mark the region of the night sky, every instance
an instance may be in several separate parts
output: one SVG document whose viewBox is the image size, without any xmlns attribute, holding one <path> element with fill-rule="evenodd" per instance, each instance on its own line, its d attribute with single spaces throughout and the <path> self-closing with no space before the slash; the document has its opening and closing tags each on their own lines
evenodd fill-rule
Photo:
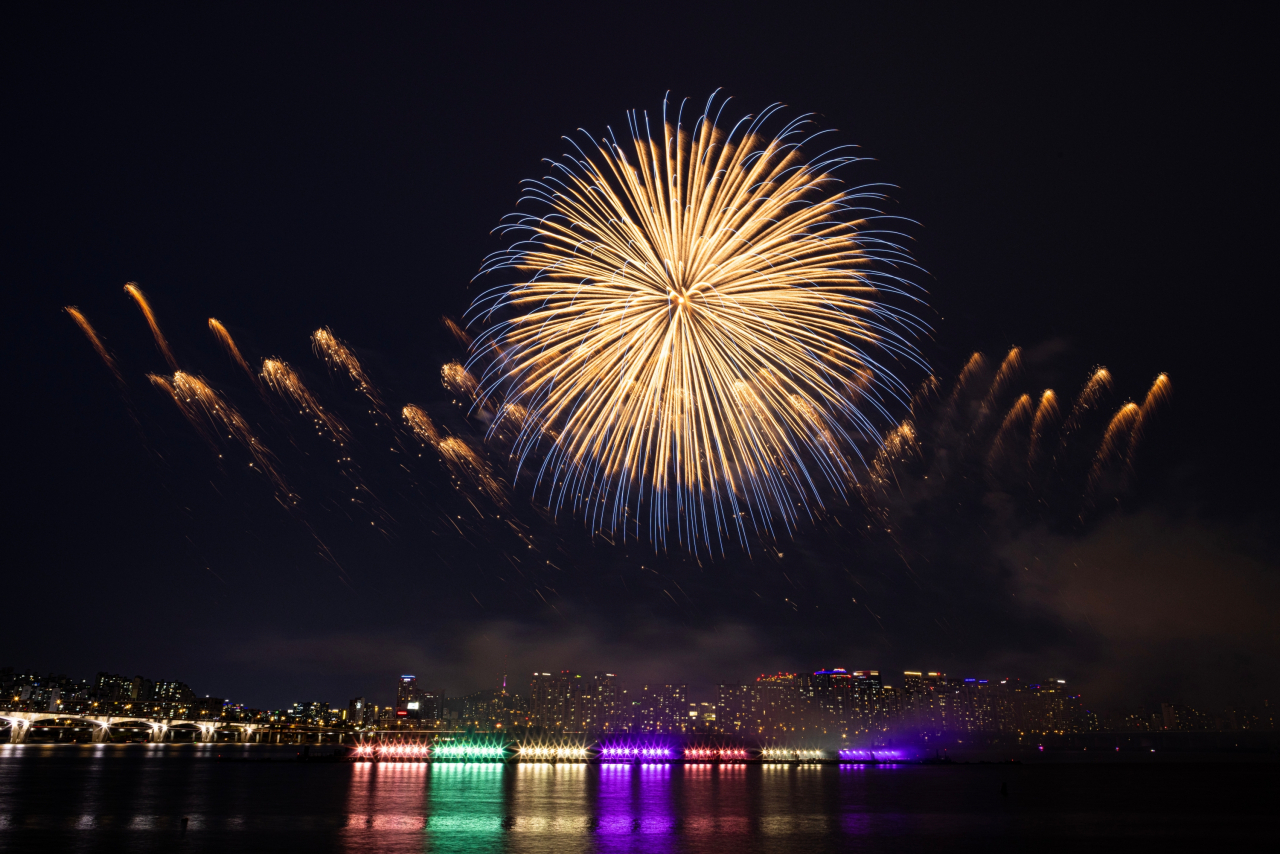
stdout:
<svg viewBox="0 0 1280 854">
<path fill-rule="evenodd" d="M 925 10 L 825 12 L 793 5 L 765 14 L 619 14 L 596 5 L 570 14 L 485 7 L 472 16 L 387 6 L 378 14 L 126 13 L 110 8 L 14 21 L 4 28 L 4 340 L 9 464 L 0 664 L 91 677 L 98 669 L 187 681 L 196 691 L 268 708 L 305 699 L 387 701 L 401 671 L 456 695 L 552 668 L 617 671 L 626 682 L 676 678 L 696 688 L 781 668 L 939 669 L 957 675 L 1063 678 L 1101 706 L 1180 701 L 1212 706 L 1275 695 L 1280 647 L 1270 300 L 1273 167 L 1265 116 L 1273 110 L 1259 22 L 1192 16 Z M 324 324 L 353 346 L 394 412 L 411 401 L 464 425 L 438 380 L 441 363 L 463 355 L 439 319 L 463 314 L 481 258 L 504 245 L 490 230 L 575 129 L 623 128 L 626 109 L 659 110 L 665 93 L 700 104 L 719 87 L 740 114 L 782 101 L 791 114 L 810 112 L 868 157 L 856 177 L 895 185 L 884 210 L 906 218 L 934 333 L 917 344 L 944 384 L 976 349 L 997 361 L 1014 344 L 1026 354 L 1025 390 L 1075 392 L 1099 363 L 1117 377 L 1112 409 L 1167 371 L 1175 394 L 1142 448 L 1134 488 L 1086 521 L 1013 513 L 980 489 L 972 507 L 951 509 L 942 498 L 913 508 L 904 549 L 849 531 L 856 508 L 779 543 L 705 562 L 590 539 L 577 520 L 545 521 L 518 490 L 517 510 L 536 548 L 467 509 L 434 459 L 413 457 L 310 353 L 308 334 Z M 181 363 L 227 393 L 264 432 L 304 505 L 290 515 L 236 459 L 219 460 L 144 377 L 166 367 L 122 285 L 130 280 L 147 292 Z M 206 331 L 208 316 L 225 322 L 252 361 L 278 355 L 300 369 L 318 395 L 359 429 L 354 454 L 379 501 L 355 509 L 326 449 L 264 408 Z M 78 304 L 118 358 L 129 386 L 123 395 L 61 307 Z"/>
</svg>

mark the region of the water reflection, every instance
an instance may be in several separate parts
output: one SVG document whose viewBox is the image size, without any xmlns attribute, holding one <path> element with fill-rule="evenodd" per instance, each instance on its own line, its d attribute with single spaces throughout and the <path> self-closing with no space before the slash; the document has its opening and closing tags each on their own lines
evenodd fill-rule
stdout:
<svg viewBox="0 0 1280 854">
<path fill-rule="evenodd" d="M 589 834 L 594 828 L 589 783 L 590 768 L 585 764 L 521 764 L 515 768 L 515 778 L 511 801 L 511 830 L 517 834 L 555 835 L 562 838 L 557 850 L 568 852 L 587 851 Z"/>
<path fill-rule="evenodd" d="M 963 766 L 880 765 L 574 764 L 303 762 L 292 748 L 185 745 L 25 745 L 0 747 L 0 850 L 224 853 L 230 851 L 387 852 L 510 852 L 514 854 L 697 851 L 706 854 L 749 854 L 787 850 L 819 854 L 853 849 L 930 850 L 946 839 L 1016 838 L 1038 843 L 1057 834 L 1134 838 L 1196 835 L 1217 841 L 1222 835 L 1274 836 L 1271 765 L 1177 766 Z"/>
<path fill-rule="evenodd" d="M 829 767 L 783 765 L 754 767 L 730 764 L 615 764 L 379 763 L 361 762 L 353 764 L 347 801 L 344 839 L 347 851 L 532 852 L 641 852 L 657 854 L 682 849 L 681 838 L 762 839 L 853 834 L 864 825 L 839 802 L 837 777 L 865 775 L 861 766 Z"/>
<path fill-rule="evenodd" d="M 617 765 L 604 764 L 599 767 L 596 807 L 598 818 L 595 829 L 598 837 L 596 850 L 660 852 L 674 849 L 672 835 L 676 829 L 676 814 L 672 784 L 672 766 L 668 764 Z"/>
</svg>

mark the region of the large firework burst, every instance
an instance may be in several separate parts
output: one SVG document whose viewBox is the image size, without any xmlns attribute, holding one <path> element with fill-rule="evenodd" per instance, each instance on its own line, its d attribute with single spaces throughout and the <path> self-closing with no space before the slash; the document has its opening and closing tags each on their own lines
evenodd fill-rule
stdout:
<svg viewBox="0 0 1280 854">
<path fill-rule="evenodd" d="M 883 197 L 877 185 L 850 187 L 832 173 L 859 159 L 843 146 L 806 159 L 819 134 L 809 116 L 800 116 L 772 136 L 764 131 L 779 105 L 727 125 L 714 96 L 687 128 L 681 110 L 652 127 L 647 114 L 629 113 L 629 145 L 614 136 L 574 148 L 542 180 L 527 182 L 521 201 L 537 206 L 537 212 L 511 214 L 499 230 L 516 242 L 487 259 L 480 273 L 516 272 L 515 281 L 486 291 L 473 302 L 469 317 L 483 329 L 472 344 L 470 369 L 481 378 L 477 406 L 499 413 L 490 435 L 498 435 L 504 410 L 522 413 L 510 453 L 517 469 L 531 468 L 550 508 L 574 507 L 593 529 L 637 536 L 646 523 L 655 545 L 664 545 L 671 528 L 688 548 L 775 533 L 777 521 L 787 530 L 830 495 L 843 496 L 854 478 L 851 460 L 867 442 L 877 443 L 888 402 L 904 395 L 892 365 L 918 357 L 911 341 L 921 326 L 897 303 L 916 298 L 900 272 L 912 263 L 870 204 Z"/>
</svg>

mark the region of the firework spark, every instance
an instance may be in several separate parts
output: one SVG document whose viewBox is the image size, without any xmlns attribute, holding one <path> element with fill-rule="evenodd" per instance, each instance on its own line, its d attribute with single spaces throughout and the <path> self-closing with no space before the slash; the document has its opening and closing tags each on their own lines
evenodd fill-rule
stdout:
<svg viewBox="0 0 1280 854">
<path fill-rule="evenodd" d="M 124 285 L 124 290 L 135 302 L 143 314 L 150 328 L 157 346 L 171 369 L 177 372 L 178 364 L 160 327 L 158 321 L 145 296 L 136 283 L 131 282 Z"/>
<path fill-rule="evenodd" d="M 445 388 L 455 397 L 475 399 L 479 392 L 479 384 L 471 373 L 458 362 L 448 362 L 441 368 L 441 381 Z"/>
<path fill-rule="evenodd" d="M 85 316 L 77 307 L 68 306 L 63 309 L 68 313 L 89 341 L 91 345 L 119 383 L 124 384 L 123 377 L 115 361 Z"/>
<path fill-rule="evenodd" d="M 259 378 L 242 355 L 230 333 L 222 323 L 211 316 L 208 320 L 209 327 L 215 338 L 227 353 L 230 358 L 246 373 L 257 387 L 259 383 Z"/>
<path fill-rule="evenodd" d="M 1168 405 L 1172 396 L 1172 385 L 1167 375 L 1162 373 L 1157 376 L 1140 407 L 1139 414 L 1130 434 L 1126 458 L 1126 466 L 1132 471 L 1137 450 L 1158 411 Z"/>
<path fill-rule="evenodd" d="M 1004 419 L 991 446 L 987 459 L 987 465 L 989 469 L 995 466 L 997 461 L 1005 451 L 1007 445 L 1015 432 L 1019 430 L 1033 415 L 1032 397 L 1024 393 L 1017 400 Z"/>
<path fill-rule="evenodd" d="M 269 387 L 284 399 L 299 407 L 299 413 L 311 416 L 317 428 L 323 427 L 334 441 L 341 445 L 347 442 L 350 434 L 345 424 L 335 415 L 325 410 L 296 373 L 288 364 L 278 359 L 267 359 L 263 362 L 261 377 Z"/>
<path fill-rule="evenodd" d="M 406 423 L 419 439 L 434 448 L 438 446 L 443 437 L 427 413 L 417 406 L 411 404 L 403 407 L 402 414 Z"/>
<path fill-rule="evenodd" d="M 1110 391 L 1113 383 L 1111 373 L 1104 367 L 1099 367 L 1092 374 L 1074 403 L 1072 410 L 1064 424 L 1062 441 L 1064 444 L 1069 436 L 1080 429 L 1087 414 L 1096 408 L 1104 393 Z"/>
<path fill-rule="evenodd" d="M 1088 486 L 1090 496 L 1098 489 L 1106 472 L 1115 462 L 1124 458 L 1133 429 L 1142 411 L 1138 405 L 1131 402 L 1125 404 L 1113 417 L 1107 427 L 1089 475 Z"/>
<path fill-rule="evenodd" d="M 813 140 L 812 121 L 802 116 L 771 137 L 763 125 L 779 108 L 720 127 L 714 101 L 688 126 L 680 115 L 651 128 L 648 116 L 631 113 L 629 146 L 611 135 L 554 164 L 555 174 L 528 185 L 523 199 L 548 208 L 542 215 L 512 215 L 500 230 L 519 241 L 486 260 L 481 272 L 515 271 L 518 281 L 484 292 L 468 312 L 484 327 L 470 349 L 480 377 L 480 402 L 517 403 L 528 413 L 511 453 L 517 467 L 532 466 L 553 510 L 572 504 L 592 529 L 638 536 L 646 506 L 650 539 L 660 548 L 673 527 L 678 541 L 695 552 L 703 542 L 723 551 L 728 537 L 748 546 L 749 533 L 774 537 L 776 519 L 788 533 L 825 490 L 846 495 L 848 462 L 861 442 L 878 440 L 885 399 L 904 400 L 907 392 L 888 367 L 890 359 L 920 363 L 911 341 L 922 329 L 909 313 L 890 304 L 912 291 L 899 272 L 912 262 L 867 204 L 882 197 L 874 187 L 846 187 L 832 173 L 857 159 L 839 148 L 807 161 L 799 148 Z M 852 402 L 848 390 L 866 383 L 868 391 Z"/>
<path fill-rule="evenodd" d="M 436 450 L 449 469 L 456 483 L 469 484 L 478 489 L 500 506 L 506 506 L 505 489 L 501 481 L 497 478 L 488 462 L 465 441 L 455 436 L 444 436 L 426 412 L 419 407 L 411 404 L 404 407 L 402 413 L 404 420 L 419 440 Z"/>
<path fill-rule="evenodd" d="M 249 452 L 257 468 L 265 474 L 276 488 L 278 497 L 289 496 L 288 488 L 277 470 L 271 453 L 258 439 L 244 418 L 211 387 L 201 379 L 178 370 L 170 378 L 148 373 L 150 381 L 169 395 L 189 422 L 208 440 L 215 434 L 239 441 Z"/>
<path fill-rule="evenodd" d="M 970 357 L 958 377 L 948 402 L 949 407 L 954 408 L 962 395 L 977 379 L 981 375 L 985 373 L 987 368 L 987 361 L 985 355 L 979 352 L 975 352 Z"/>
<path fill-rule="evenodd" d="M 505 506 L 506 502 L 505 490 L 501 481 L 497 478 L 486 460 L 466 442 L 455 436 L 450 436 L 441 440 L 437 447 L 438 451 L 456 478 L 464 478 L 481 491 L 498 506 Z"/>
<path fill-rule="evenodd" d="M 1045 388 L 1037 398 L 1020 393 L 994 430 L 981 429 L 984 422 L 991 423 L 994 403 L 1007 394 L 1016 394 L 1014 371 L 991 371 L 983 354 L 972 354 L 945 397 L 939 394 L 939 381 L 930 375 L 912 398 L 910 418 L 888 433 L 868 468 L 868 479 L 859 489 L 869 511 L 889 528 L 914 515 L 917 503 L 938 500 L 950 510 L 988 500 L 971 490 L 976 483 L 1020 507 L 1025 519 L 1056 519 L 1058 523 L 1077 525 L 1093 514 L 1103 493 L 1120 495 L 1131 485 L 1136 431 L 1144 421 L 1144 407 L 1154 414 L 1168 403 L 1171 386 L 1163 373 L 1155 380 L 1142 407 L 1127 404 L 1110 421 L 1099 424 L 1090 415 L 1098 410 L 1114 379 L 1102 368 L 1094 369 L 1064 422 L 1056 391 Z M 1002 363 L 1005 367 L 1016 366 L 1016 351 Z"/>
<path fill-rule="evenodd" d="M 889 432 L 868 469 L 870 486 L 862 490 L 864 497 L 872 497 L 872 487 L 883 491 L 891 484 L 898 484 L 898 479 L 896 466 L 906 461 L 908 457 L 918 455 L 920 450 L 916 429 L 910 420 L 903 422 Z M 875 499 L 868 501 L 868 506 L 875 507 Z"/>
<path fill-rule="evenodd" d="M 1021 371 L 1022 365 L 1020 348 L 1013 347 L 1002 362 L 989 388 L 988 393 L 981 405 L 980 411 L 981 415 L 980 422 L 993 413 L 998 400 L 1004 393 L 1016 375 Z"/>
<path fill-rule="evenodd" d="M 334 336 L 328 327 L 315 330 L 311 338 L 315 352 L 322 357 L 330 369 L 336 373 L 345 372 L 355 385 L 357 390 L 366 396 L 380 413 L 385 407 L 376 388 L 369 379 L 360 363 L 352 351 L 342 342 Z"/>
<path fill-rule="evenodd" d="M 473 339 L 455 320 L 447 316 L 443 316 L 442 321 L 445 326 L 459 344 L 463 349 L 468 349 L 472 346 Z"/>
<path fill-rule="evenodd" d="M 1051 429 L 1052 425 L 1059 417 L 1056 394 L 1052 389 L 1048 389 L 1043 392 L 1036 410 L 1031 429 L 1027 462 L 1029 470 L 1033 470 L 1039 458 L 1045 434 Z"/>
</svg>

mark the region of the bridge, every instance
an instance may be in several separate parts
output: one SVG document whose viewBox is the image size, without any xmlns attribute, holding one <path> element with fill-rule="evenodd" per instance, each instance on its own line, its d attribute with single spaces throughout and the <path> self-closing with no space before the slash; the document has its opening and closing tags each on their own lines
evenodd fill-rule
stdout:
<svg viewBox="0 0 1280 854">
<path fill-rule="evenodd" d="M 220 732 L 234 732 L 236 742 L 250 742 L 265 728 L 262 724 L 220 721 L 173 719 L 160 719 L 127 715 L 90 715 L 56 712 L 24 712 L 0 711 L 0 722 L 7 724 L 10 744 L 24 744 L 32 727 L 45 723 L 63 725 L 67 722 L 88 724 L 92 729 L 92 742 L 103 743 L 110 741 L 113 728 L 149 729 L 147 741 L 151 743 L 162 743 L 171 739 L 175 731 L 190 731 L 197 734 L 201 743 L 215 742 Z"/>
</svg>

